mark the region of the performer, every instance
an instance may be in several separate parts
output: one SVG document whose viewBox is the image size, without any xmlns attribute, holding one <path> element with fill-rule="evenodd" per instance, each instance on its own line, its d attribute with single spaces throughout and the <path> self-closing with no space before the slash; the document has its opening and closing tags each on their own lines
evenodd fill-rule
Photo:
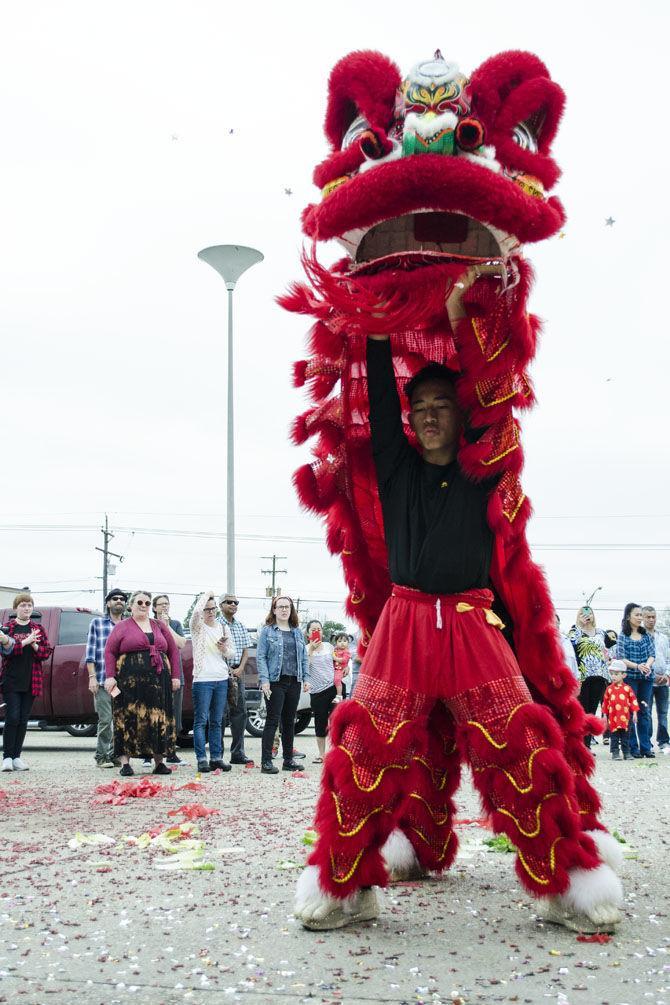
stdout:
<svg viewBox="0 0 670 1005">
<path fill-rule="evenodd" d="M 559 175 L 549 153 L 562 108 L 562 94 L 538 59 L 526 53 L 506 53 L 487 62 L 468 80 L 438 52 L 401 81 L 396 67 L 377 53 L 352 53 L 332 71 L 326 127 L 333 151 L 315 173 L 324 198 L 302 217 L 313 239 L 340 238 L 353 258 L 324 270 L 313 256 L 305 263 L 313 288 L 297 287 L 282 301 L 287 308 L 316 315 L 311 361 L 296 365 L 296 383 L 309 383 L 317 404 L 295 423 L 296 441 L 318 433 L 315 462 L 296 474 L 301 501 L 327 516 L 329 546 L 341 554 L 350 592 L 348 611 L 362 623 L 366 650 L 354 698 L 338 707 L 331 719 L 332 748 L 326 757 L 315 824 L 319 839 L 298 884 L 296 914 L 307 928 L 327 929 L 373 918 L 379 913 L 373 887 L 387 885 L 389 872 L 444 871 L 456 856 L 453 798 L 465 759 L 495 831 L 506 833 L 517 849 L 516 871 L 525 888 L 542 901 L 544 917 L 580 931 L 612 930 L 620 918 L 619 848 L 598 820 L 599 800 L 587 779 L 594 765 L 582 737 L 602 729 L 575 701 L 575 680 L 565 665 L 546 584 L 530 557 L 524 531 L 530 508 L 517 480 L 522 458 L 515 408 L 528 407 L 533 395 L 524 369 L 534 352 L 537 321 L 526 313 L 530 276 L 519 242 L 550 236 L 564 220 L 559 202 L 544 195 Z M 404 389 L 409 413 L 406 431 L 398 385 Z M 339 378 L 341 395 L 330 394 Z"/>
</svg>

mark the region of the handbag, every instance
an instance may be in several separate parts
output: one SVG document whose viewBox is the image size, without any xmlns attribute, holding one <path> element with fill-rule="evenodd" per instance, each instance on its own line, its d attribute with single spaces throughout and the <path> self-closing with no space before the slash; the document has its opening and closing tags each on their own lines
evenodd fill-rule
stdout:
<svg viewBox="0 0 670 1005">
<path fill-rule="evenodd" d="M 230 708 L 236 708 L 239 700 L 239 679 L 231 672 L 228 679 L 228 684 L 227 703 Z"/>
</svg>

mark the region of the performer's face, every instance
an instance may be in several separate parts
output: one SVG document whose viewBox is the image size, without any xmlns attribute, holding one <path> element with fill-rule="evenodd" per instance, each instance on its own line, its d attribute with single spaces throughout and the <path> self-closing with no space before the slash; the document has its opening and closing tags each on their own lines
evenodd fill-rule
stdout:
<svg viewBox="0 0 670 1005">
<path fill-rule="evenodd" d="M 419 385 L 413 393 L 409 421 L 424 452 L 440 451 L 453 446 L 457 443 L 463 423 L 461 413 L 456 400 L 455 390 L 450 382 L 437 379 L 429 379 Z"/>
</svg>

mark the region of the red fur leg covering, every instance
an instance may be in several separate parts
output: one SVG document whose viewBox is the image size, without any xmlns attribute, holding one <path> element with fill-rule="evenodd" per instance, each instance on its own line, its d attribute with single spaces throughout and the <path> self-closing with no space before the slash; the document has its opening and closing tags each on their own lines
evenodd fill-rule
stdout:
<svg viewBox="0 0 670 1005">
<path fill-rule="evenodd" d="M 401 811 L 398 825 L 411 843 L 420 864 L 425 871 L 441 872 L 449 868 L 456 857 L 458 842 L 453 826 L 455 811 L 453 797 L 460 780 L 460 755 L 456 744 L 455 720 L 441 701 L 435 706 L 428 719 L 427 753 L 425 757 L 416 757 L 411 789 L 408 793 Z"/>
<path fill-rule="evenodd" d="M 354 698 L 341 704 L 331 716 L 329 731 L 332 747 L 326 756 L 315 820 L 318 841 L 308 863 L 318 866 L 321 887 L 332 896 L 345 898 L 363 886 L 388 884 L 388 876 L 380 850 L 391 832 L 397 825 L 408 793 L 414 791 L 417 759 L 428 761 L 428 717 L 435 700 L 363 674 L 358 679 Z"/>
<path fill-rule="evenodd" d="M 569 884 L 568 869 L 593 869 L 602 863 L 593 842 L 583 831 L 574 774 L 566 759 L 563 734 L 549 710 L 531 701 L 521 678 L 489 683 L 460 695 L 450 703 L 461 733 L 459 740 L 466 748 L 475 783 L 486 811 L 490 813 L 494 831 L 505 833 L 517 849 L 516 872 L 525 888 L 537 897 L 563 893 Z"/>
</svg>

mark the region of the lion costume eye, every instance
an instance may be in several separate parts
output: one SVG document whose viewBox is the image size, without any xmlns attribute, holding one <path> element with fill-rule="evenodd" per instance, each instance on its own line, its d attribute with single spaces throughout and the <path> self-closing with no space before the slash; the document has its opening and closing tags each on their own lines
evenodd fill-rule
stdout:
<svg viewBox="0 0 670 1005">
<path fill-rule="evenodd" d="M 369 123 L 364 116 L 360 115 L 353 120 L 346 132 L 342 140 L 341 149 L 344 150 L 350 146 L 366 131 L 370 129 Z"/>
<path fill-rule="evenodd" d="M 536 137 L 527 124 L 528 123 L 519 123 L 514 127 L 512 136 L 514 141 L 523 149 L 528 150 L 533 153 L 538 152 L 538 143 Z"/>
</svg>

